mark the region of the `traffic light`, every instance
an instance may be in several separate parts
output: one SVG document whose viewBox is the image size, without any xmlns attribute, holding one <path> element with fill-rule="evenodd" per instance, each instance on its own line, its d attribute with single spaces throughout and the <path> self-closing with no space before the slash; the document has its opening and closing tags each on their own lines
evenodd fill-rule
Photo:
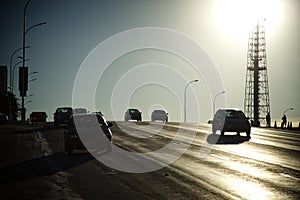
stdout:
<svg viewBox="0 0 300 200">
<path fill-rule="evenodd" d="M 20 96 L 26 96 L 26 93 L 28 89 L 28 67 L 19 67 L 19 84 Z"/>
</svg>

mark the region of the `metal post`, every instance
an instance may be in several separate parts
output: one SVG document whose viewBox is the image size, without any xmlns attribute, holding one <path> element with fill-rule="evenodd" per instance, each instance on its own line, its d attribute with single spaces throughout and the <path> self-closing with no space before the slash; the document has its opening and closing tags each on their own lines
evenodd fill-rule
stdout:
<svg viewBox="0 0 300 200">
<path fill-rule="evenodd" d="M 25 65 L 25 49 L 26 40 L 25 42 L 26 36 L 26 35 L 32 28 L 46 24 L 46 22 L 41 23 L 37 24 L 34 25 L 30 27 L 26 30 L 26 13 L 27 7 L 31 1 L 32 0 L 28 0 L 26 4 L 25 5 L 24 9 L 23 22 L 23 54 L 22 58 L 23 60 L 23 64 L 22 66 L 24 69 Z M 21 111 L 21 121 L 25 122 L 26 112 L 26 111 L 24 107 L 24 96 L 26 92 L 25 90 L 24 92 L 25 87 L 24 89 L 25 84 L 24 86 L 25 83 L 22 83 L 21 86 L 23 88 L 20 88 L 24 91 L 22 95 L 21 96 L 22 100 L 21 105 L 22 106 Z M 24 76 L 24 72 L 22 75 Z M 23 76 L 23 80 L 25 80 L 24 78 Z"/>
<path fill-rule="evenodd" d="M 23 51 L 23 54 L 22 59 L 23 57 L 23 62 L 22 66 L 24 69 L 25 65 L 25 42 L 26 26 L 26 13 L 27 7 L 29 4 L 31 0 L 28 0 L 26 4 L 25 4 L 23 16 L 23 49 L 22 47 Z M 24 106 L 24 93 L 21 96 L 22 99 L 21 104 L 21 121 L 23 122 L 25 121 L 26 113 Z M 24 92 L 24 84 L 24 83 L 22 83 L 21 86 Z M 22 75 L 24 76 L 24 72 Z M 24 78 L 23 76 L 23 80 L 25 80 Z"/>
<path fill-rule="evenodd" d="M 186 92 L 187 88 L 191 83 L 199 81 L 197 79 L 195 80 L 193 80 L 186 84 L 184 92 L 184 122 L 186 122 Z"/>
<path fill-rule="evenodd" d="M 222 94 L 226 92 L 224 91 L 221 92 L 215 95 L 217 96 L 214 97 L 213 108 L 213 116 L 215 113 L 215 102 L 217 97 Z"/>
</svg>

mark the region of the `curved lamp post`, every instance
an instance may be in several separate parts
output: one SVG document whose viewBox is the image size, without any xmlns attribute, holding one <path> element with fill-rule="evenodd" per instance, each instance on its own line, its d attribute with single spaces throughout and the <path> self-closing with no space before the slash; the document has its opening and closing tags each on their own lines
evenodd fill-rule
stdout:
<svg viewBox="0 0 300 200">
<path fill-rule="evenodd" d="M 213 102 L 213 116 L 215 113 L 215 106 L 216 98 L 220 95 L 225 93 L 227 91 L 223 91 L 215 95 Z"/>
<path fill-rule="evenodd" d="M 23 50 L 23 56 L 22 54 L 23 62 L 23 66 L 21 67 L 25 67 L 25 50 L 26 36 L 29 31 L 36 27 L 46 24 L 46 22 L 41 23 L 33 25 L 26 29 L 26 14 L 27 8 L 31 0 L 28 0 L 25 5 L 24 7 L 23 18 Z M 22 94 L 22 102 L 21 107 L 22 105 L 21 112 L 21 121 L 25 122 L 26 111 L 24 107 L 24 94 Z M 21 85 L 24 87 L 24 84 Z M 24 76 L 23 79 L 24 81 Z"/>
<path fill-rule="evenodd" d="M 294 108 L 293 107 L 286 109 L 283 113 L 284 116 L 286 112 L 290 110 L 294 110 Z"/>
<path fill-rule="evenodd" d="M 193 80 L 187 83 L 184 90 L 184 122 L 186 122 L 186 94 L 187 88 L 191 83 L 198 82 L 198 80 L 196 79 L 194 80 Z"/>
</svg>

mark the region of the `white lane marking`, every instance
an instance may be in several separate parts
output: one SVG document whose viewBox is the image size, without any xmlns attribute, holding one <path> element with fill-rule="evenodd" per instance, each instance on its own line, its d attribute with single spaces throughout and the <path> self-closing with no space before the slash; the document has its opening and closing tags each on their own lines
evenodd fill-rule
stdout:
<svg viewBox="0 0 300 200">
<path fill-rule="evenodd" d="M 285 177 L 299 181 L 300 181 L 300 179 L 292 176 L 288 174 L 284 173 L 279 173 L 280 175 Z"/>
</svg>

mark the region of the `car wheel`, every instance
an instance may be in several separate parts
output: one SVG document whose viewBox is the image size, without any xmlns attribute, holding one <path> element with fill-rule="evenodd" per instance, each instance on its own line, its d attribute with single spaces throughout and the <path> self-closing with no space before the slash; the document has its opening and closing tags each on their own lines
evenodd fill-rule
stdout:
<svg viewBox="0 0 300 200">
<path fill-rule="evenodd" d="M 246 132 L 247 137 L 250 137 L 250 130 Z"/>
<path fill-rule="evenodd" d="M 168 122 L 168 118 L 166 118 L 165 122 Z"/>
</svg>

